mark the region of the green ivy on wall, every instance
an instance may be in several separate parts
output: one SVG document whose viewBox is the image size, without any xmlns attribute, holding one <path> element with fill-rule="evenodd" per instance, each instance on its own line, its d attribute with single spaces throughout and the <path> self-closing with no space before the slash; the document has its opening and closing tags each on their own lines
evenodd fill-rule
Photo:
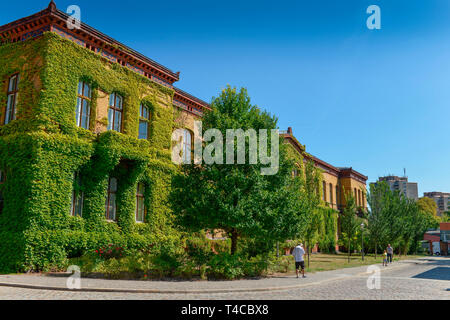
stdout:
<svg viewBox="0 0 450 320">
<path fill-rule="evenodd" d="M 20 72 L 19 97 L 17 112 L 18 119 L 5 126 L 0 126 L 0 169 L 6 173 L 6 181 L 2 187 L 5 203 L 0 219 L 0 272 L 12 272 L 32 270 L 44 270 L 63 266 L 66 258 L 80 255 L 110 243 L 121 245 L 127 250 L 147 247 L 151 244 L 176 242 L 181 235 L 172 225 L 173 217 L 167 202 L 172 177 L 178 170 L 170 160 L 171 135 L 173 126 L 173 109 L 172 102 L 174 91 L 151 81 L 117 64 L 111 64 L 98 55 L 49 31 L 39 38 L 19 43 L 7 44 L 0 47 L 0 78 L 5 82 L 12 73 Z M 109 131 L 99 134 L 94 134 L 97 118 L 97 90 L 93 90 L 89 131 L 75 126 L 75 110 L 79 80 L 87 81 L 92 87 L 108 94 L 116 92 L 124 96 L 123 133 Z M 119 181 L 117 193 L 117 223 L 108 222 L 105 218 L 105 204 L 109 176 L 115 176 Z M 75 172 L 80 172 L 82 184 L 78 187 L 84 194 L 82 218 L 70 216 L 71 200 Z M 149 140 L 138 140 L 139 106 L 142 101 L 152 108 Z M 139 181 L 145 184 L 145 200 L 147 211 L 144 224 L 135 223 L 136 188 Z M 0 106 L 6 105 L 6 94 L 0 94 Z M 107 125 L 107 119 L 98 119 L 100 125 Z"/>
</svg>

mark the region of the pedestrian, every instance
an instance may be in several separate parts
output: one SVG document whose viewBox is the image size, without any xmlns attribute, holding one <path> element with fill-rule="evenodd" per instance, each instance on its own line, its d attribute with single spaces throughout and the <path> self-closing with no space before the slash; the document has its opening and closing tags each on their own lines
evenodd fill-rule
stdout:
<svg viewBox="0 0 450 320">
<path fill-rule="evenodd" d="M 389 263 L 392 263 L 393 255 L 393 249 L 389 243 L 388 246 L 386 250 L 387 252 L 387 259 Z"/>
<path fill-rule="evenodd" d="M 304 273 L 305 266 L 304 265 L 304 261 L 303 257 L 305 253 L 302 243 L 300 243 L 293 249 L 292 254 L 293 255 L 295 260 L 296 274 L 297 278 L 299 278 L 299 270 L 301 267 L 302 277 L 304 278 L 306 277 Z"/>
<path fill-rule="evenodd" d="M 383 266 L 387 266 L 387 250 L 384 250 L 383 257 Z"/>
</svg>

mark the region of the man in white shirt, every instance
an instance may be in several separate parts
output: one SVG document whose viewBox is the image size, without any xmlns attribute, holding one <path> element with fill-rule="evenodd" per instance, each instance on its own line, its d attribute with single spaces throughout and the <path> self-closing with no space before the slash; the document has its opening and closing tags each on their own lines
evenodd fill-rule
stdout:
<svg viewBox="0 0 450 320">
<path fill-rule="evenodd" d="M 296 271 L 297 279 L 299 276 L 299 269 L 301 266 L 302 276 L 304 278 L 305 278 L 304 269 L 305 269 L 303 255 L 304 257 L 305 251 L 303 248 L 303 246 L 301 243 L 293 249 L 292 254 L 293 255 L 295 260 Z"/>
</svg>

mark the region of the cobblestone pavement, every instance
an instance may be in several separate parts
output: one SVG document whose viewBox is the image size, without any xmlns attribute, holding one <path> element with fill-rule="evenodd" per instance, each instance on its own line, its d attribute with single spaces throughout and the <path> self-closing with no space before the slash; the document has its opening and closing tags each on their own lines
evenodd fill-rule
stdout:
<svg viewBox="0 0 450 320">
<path fill-rule="evenodd" d="M 442 259 L 422 259 L 415 262 L 398 263 L 386 269 L 381 272 L 380 289 L 367 289 L 367 276 L 360 275 L 357 268 L 337 270 L 334 273 L 335 277 L 321 277 L 322 272 L 315 274 L 306 279 L 297 279 L 291 276 L 282 278 L 269 278 L 275 285 L 282 279 L 292 285 L 301 284 L 303 280 L 307 286 L 300 288 L 284 290 L 259 292 L 245 292 L 185 294 L 121 293 L 89 292 L 76 292 L 28 289 L 5 287 L 0 287 L 0 299 L 6 300 L 10 299 L 81 300 L 97 299 L 104 300 L 136 300 L 149 299 L 153 300 L 178 299 L 215 299 L 226 300 L 243 299 L 258 300 L 263 299 L 276 300 L 280 299 L 285 300 L 336 299 L 371 299 L 375 300 L 386 299 L 441 299 L 450 300 L 450 259 L 440 258 Z M 229 285 L 231 282 L 220 282 L 224 285 Z"/>
</svg>

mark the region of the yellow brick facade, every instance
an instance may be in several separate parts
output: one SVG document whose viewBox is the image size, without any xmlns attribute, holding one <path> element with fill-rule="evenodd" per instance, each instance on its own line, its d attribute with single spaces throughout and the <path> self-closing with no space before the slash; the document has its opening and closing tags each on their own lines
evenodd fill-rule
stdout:
<svg viewBox="0 0 450 320">
<path fill-rule="evenodd" d="M 367 196 L 366 182 L 368 177 L 354 170 L 350 167 L 346 168 L 336 167 L 322 160 L 307 153 L 305 146 L 300 144 L 297 139 L 293 136 L 292 129 L 289 128 L 287 132 L 282 132 L 280 135 L 284 137 L 285 143 L 291 144 L 298 153 L 307 161 L 313 161 L 316 167 L 320 169 L 322 173 L 321 190 L 322 188 L 322 199 L 326 205 L 338 211 L 345 207 L 346 197 L 351 191 L 355 199 L 357 206 L 363 210 L 367 209 Z"/>
</svg>

